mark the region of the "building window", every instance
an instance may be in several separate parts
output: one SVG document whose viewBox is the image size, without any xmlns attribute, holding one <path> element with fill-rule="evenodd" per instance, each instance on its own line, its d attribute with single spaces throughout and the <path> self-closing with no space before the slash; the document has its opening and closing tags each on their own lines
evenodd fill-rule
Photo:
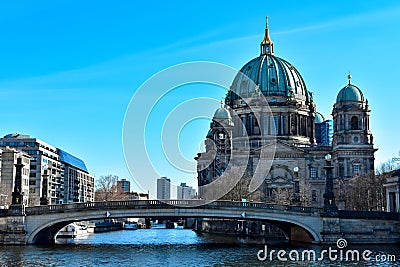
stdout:
<svg viewBox="0 0 400 267">
<path fill-rule="evenodd" d="M 361 171 L 361 165 L 359 164 L 354 164 L 353 167 L 353 173 L 354 177 L 355 175 L 359 175 Z"/>
<path fill-rule="evenodd" d="M 35 142 L 24 142 L 24 146 L 29 147 L 35 147 Z"/>
<path fill-rule="evenodd" d="M 14 147 L 18 147 L 20 143 L 18 142 L 4 142 L 4 146 Z"/>
<path fill-rule="evenodd" d="M 246 118 L 245 116 L 241 118 L 242 122 L 242 136 L 246 136 L 247 135 L 246 126 Z"/>
<path fill-rule="evenodd" d="M 272 128 L 271 126 L 271 131 L 274 135 L 278 135 L 279 131 L 279 116 L 273 116 L 273 118 L 274 124 Z"/>
<path fill-rule="evenodd" d="M 358 118 L 357 116 L 353 116 L 351 119 L 351 130 L 358 130 Z"/>
<path fill-rule="evenodd" d="M 264 135 L 268 135 L 269 134 L 268 131 L 268 116 L 263 116 L 263 133 Z"/>
<path fill-rule="evenodd" d="M 316 179 L 317 177 L 317 168 L 315 167 L 310 167 L 310 178 L 312 179 Z"/>
</svg>

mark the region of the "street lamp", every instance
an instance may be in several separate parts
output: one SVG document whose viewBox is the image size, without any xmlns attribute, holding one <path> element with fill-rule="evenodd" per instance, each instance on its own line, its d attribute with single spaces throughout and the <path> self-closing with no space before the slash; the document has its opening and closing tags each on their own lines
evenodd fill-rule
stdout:
<svg viewBox="0 0 400 267">
<path fill-rule="evenodd" d="M 47 205 L 49 204 L 48 195 L 48 189 L 49 185 L 48 180 L 48 166 L 46 165 L 45 164 L 44 169 L 42 183 L 42 196 L 40 199 L 40 205 Z"/>
<path fill-rule="evenodd" d="M 332 155 L 328 154 L 325 157 L 325 164 L 324 168 L 326 172 L 326 183 L 325 192 L 323 196 L 324 198 L 324 211 L 325 215 L 330 216 L 337 216 L 338 212 L 338 209 L 335 203 L 335 198 L 333 186 L 333 168 L 334 168 L 331 161 L 331 156 Z"/>
<path fill-rule="evenodd" d="M 299 203 L 300 199 L 299 181 L 299 167 L 295 166 L 293 170 L 294 172 L 294 193 L 293 200 L 295 203 Z"/>
</svg>

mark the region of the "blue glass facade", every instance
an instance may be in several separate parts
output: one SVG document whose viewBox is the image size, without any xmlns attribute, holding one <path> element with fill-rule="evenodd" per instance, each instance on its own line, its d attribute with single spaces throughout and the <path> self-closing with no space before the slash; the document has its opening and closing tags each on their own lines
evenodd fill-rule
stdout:
<svg viewBox="0 0 400 267">
<path fill-rule="evenodd" d="M 331 120 L 326 120 L 321 123 L 315 123 L 315 136 L 317 144 L 325 146 L 330 146 L 332 145 L 333 131 L 333 121 Z"/>
<path fill-rule="evenodd" d="M 57 149 L 57 152 L 60 157 L 60 161 L 67 164 L 71 165 L 77 168 L 86 172 L 88 172 L 84 162 L 80 159 L 60 149 Z"/>
</svg>

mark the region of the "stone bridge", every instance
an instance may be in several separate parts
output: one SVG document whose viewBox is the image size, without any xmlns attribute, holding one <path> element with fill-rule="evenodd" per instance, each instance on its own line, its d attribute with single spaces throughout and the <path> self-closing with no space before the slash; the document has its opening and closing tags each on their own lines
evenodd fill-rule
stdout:
<svg viewBox="0 0 400 267">
<path fill-rule="evenodd" d="M 400 243 L 400 228 L 399 213 L 373 212 L 349 212 L 341 211 L 335 216 L 326 216 L 323 209 L 319 208 L 281 205 L 251 202 L 216 201 L 208 204 L 203 200 L 132 200 L 130 201 L 94 202 L 30 207 L 14 206 L 0 216 L 0 244 L 48 244 L 54 242 L 57 232 L 66 225 L 75 221 L 83 221 L 108 218 L 125 218 L 129 217 L 150 218 L 168 217 L 185 218 L 211 218 L 248 220 L 269 222 L 282 229 L 290 240 L 306 241 L 319 244 L 326 243 L 334 243 L 339 238 L 344 238 L 351 243 Z"/>
</svg>

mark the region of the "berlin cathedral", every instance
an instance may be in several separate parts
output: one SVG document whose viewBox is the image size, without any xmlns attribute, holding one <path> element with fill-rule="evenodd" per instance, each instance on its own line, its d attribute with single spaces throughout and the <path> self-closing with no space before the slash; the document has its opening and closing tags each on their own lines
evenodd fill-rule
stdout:
<svg viewBox="0 0 400 267">
<path fill-rule="evenodd" d="M 323 196 L 325 189 L 325 158 L 329 153 L 334 167 L 333 174 L 336 189 L 340 186 L 346 186 L 346 182 L 354 176 L 367 174 L 374 171 L 374 156 L 375 150 L 369 121 L 370 113 L 368 102 L 359 88 L 351 83 L 351 75 L 348 76 L 348 82 L 338 93 L 332 112 L 333 120 L 325 120 L 323 115 L 317 112 L 312 93 L 308 89 L 300 73 L 291 63 L 275 55 L 273 42 L 270 37 L 267 19 L 264 38 L 260 45 L 260 55 L 246 63 L 235 78 L 220 108 L 216 110 L 205 141 L 207 151 L 199 153 L 196 158 L 197 164 L 199 193 L 202 198 L 201 187 L 211 183 L 220 177 L 234 154 L 247 149 L 249 154 L 247 162 L 243 163 L 232 162 L 232 164 L 246 164 L 246 173 L 251 177 L 261 162 L 263 148 L 268 148 L 274 141 L 274 152 L 273 159 L 257 190 L 258 194 L 254 201 L 270 202 L 274 192 L 284 189 L 288 192 L 300 192 L 302 187 L 306 187 L 310 206 L 322 206 L 324 201 Z M 259 101 L 262 97 L 266 102 Z"/>
</svg>

